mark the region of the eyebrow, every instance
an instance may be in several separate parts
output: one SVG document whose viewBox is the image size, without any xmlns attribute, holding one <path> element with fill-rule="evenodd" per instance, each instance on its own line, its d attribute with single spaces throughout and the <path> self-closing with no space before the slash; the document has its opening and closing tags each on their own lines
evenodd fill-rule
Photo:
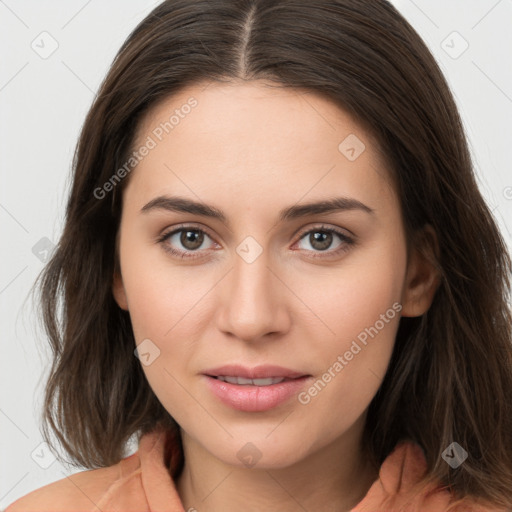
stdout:
<svg viewBox="0 0 512 512">
<path fill-rule="evenodd" d="M 349 211 L 358 210 L 373 215 L 375 210 L 361 202 L 353 198 L 343 197 L 337 197 L 331 199 L 314 202 L 293 205 L 283 209 L 279 213 L 278 218 L 280 222 L 287 221 L 312 215 L 319 214 L 330 213 L 338 211 Z M 156 197 L 142 207 L 141 213 L 146 213 L 156 210 L 165 210 L 169 211 L 187 213 L 216 219 L 229 226 L 227 216 L 220 210 L 214 206 L 199 202 L 194 201 L 183 197 L 165 195 Z"/>
</svg>

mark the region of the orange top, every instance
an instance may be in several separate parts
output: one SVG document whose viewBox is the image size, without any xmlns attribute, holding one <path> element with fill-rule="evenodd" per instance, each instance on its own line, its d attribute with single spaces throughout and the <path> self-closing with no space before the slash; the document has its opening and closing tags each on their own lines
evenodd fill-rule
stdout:
<svg viewBox="0 0 512 512">
<path fill-rule="evenodd" d="M 186 512 L 170 475 L 176 475 L 176 469 L 181 460 L 181 449 L 171 433 L 158 428 L 140 438 L 138 451 L 110 467 L 83 471 L 44 486 L 29 493 L 8 506 L 5 512 L 41 512 L 45 511 L 60 512 L 114 512 Z M 449 493 L 440 486 L 431 487 L 418 493 L 417 487 L 413 489 L 426 471 L 426 462 L 421 447 L 409 441 L 402 441 L 385 460 L 380 469 L 378 478 L 373 484 L 365 497 L 351 512 L 445 512 L 453 501 Z M 459 504 L 449 512 L 503 512 L 498 509 L 485 508 L 474 501 L 465 500 L 465 504 Z"/>
</svg>

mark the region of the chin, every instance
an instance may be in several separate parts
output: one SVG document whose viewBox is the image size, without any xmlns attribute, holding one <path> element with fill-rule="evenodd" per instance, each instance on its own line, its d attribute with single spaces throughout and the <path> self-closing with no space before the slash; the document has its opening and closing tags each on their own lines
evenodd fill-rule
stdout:
<svg viewBox="0 0 512 512">
<path fill-rule="evenodd" d="M 260 432 L 259 435 L 241 435 L 214 443 L 210 437 L 203 445 L 210 454 L 224 463 L 238 468 L 257 469 L 281 469 L 289 467 L 299 462 L 308 455 L 303 439 L 294 439 L 287 436 L 276 436 L 272 434 L 268 437 Z"/>
</svg>

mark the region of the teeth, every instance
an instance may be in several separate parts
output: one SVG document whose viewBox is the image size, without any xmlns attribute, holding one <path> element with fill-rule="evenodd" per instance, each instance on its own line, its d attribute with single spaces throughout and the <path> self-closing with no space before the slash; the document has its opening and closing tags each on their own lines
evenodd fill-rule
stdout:
<svg viewBox="0 0 512 512">
<path fill-rule="evenodd" d="M 221 380 L 228 383 L 242 385 L 267 386 L 279 383 L 285 380 L 285 378 L 274 377 L 254 379 L 250 379 L 241 377 L 225 376 L 217 376 L 217 379 Z"/>
</svg>

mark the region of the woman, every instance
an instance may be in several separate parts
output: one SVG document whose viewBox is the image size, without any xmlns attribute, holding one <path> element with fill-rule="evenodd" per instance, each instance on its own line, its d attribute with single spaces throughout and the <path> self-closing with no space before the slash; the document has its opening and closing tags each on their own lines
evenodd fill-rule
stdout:
<svg viewBox="0 0 512 512">
<path fill-rule="evenodd" d="M 50 426 L 74 462 L 91 469 L 41 488 L 15 502 L 6 511 L 25 510 L 281 510 L 436 510 L 506 510 L 512 507 L 511 317 L 507 304 L 511 263 L 501 236 L 476 184 L 466 141 L 452 95 L 432 55 L 405 19 L 386 1 L 171 0 L 163 2 L 134 30 L 119 52 L 86 119 L 78 144 L 63 236 L 41 279 L 43 313 L 55 358 L 46 393 L 45 412 L 47 442 Z M 125 458 L 125 445 L 133 434 L 140 443 L 137 452 Z M 62 320 L 59 324 L 58 298 L 62 294 Z"/>
</svg>

